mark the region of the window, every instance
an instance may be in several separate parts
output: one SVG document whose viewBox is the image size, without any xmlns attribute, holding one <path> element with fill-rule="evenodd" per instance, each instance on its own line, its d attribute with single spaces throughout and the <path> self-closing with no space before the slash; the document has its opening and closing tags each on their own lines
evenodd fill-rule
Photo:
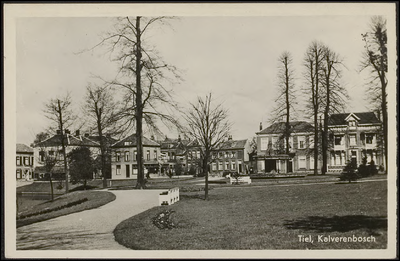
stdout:
<svg viewBox="0 0 400 261">
<path fill-rule="evenodd" d="M 374 134 L 366 134 L 366 144 L 373 144 L 374 136 Z"/>
<path fill-rule="evenodd" d="M 30 157 L 23 157 L 24 163 L 25 166 L 29 166 L 30 164 Z"/>
<path fill-rule="evenodd" d="M 120 160 L 120 152 L 116 152 L 116 161 L 119 162 Z"/>
<path fill-rule="evenodd" d="M 154 155 L 153 153 L 154 159 L 155 160 L 157 160 L 157 150 L 154 150 Z"/>
<path fill-rule="evenodd" d="M 336 136 L 334 138 L 334 145 L 342 145 L 342 136 L 340 135 Z"/>
<path fill-rule="evenodd" d="M 306 167 L 306 156 L 304 155 L 299 155 L 298 158 L 299 161 L 298 166 L 299 169 L 305 169 Z"/>
<path fill-rule="evenodd" d="M 233 152 L 231 154 L 231 158 L 235 158 L 236 154 L 237 153 Z"/>
<path fill-rule="evenodd" d="M 22 157 L 18 156 L 16 158 L 16 164 L 17 166 L 21 166 L 21 158 Z"/>
<path fill-rule="evenodd" d="M 351 121 L 349 121 L 349 126 L 353 127 L 356 126 L 356 122 L 353 120 Z"/>
<path fill-rule="evenodd" d="M 236 163 L 234 162 L 231 163 L 231 168 L 232 170 L 236 170 Z"/>
<path fill-rule="evenodd" d="M 124 146 L 128 146 L 132 144 L 131 143 L 130 141 L 125 141 L 124 144 Z"/>
<path fill-rule="evenodd" d="M 353 135 L 349 135 L 350 142 L 350 146 L 356 146 L 357 144 L 356 135 L 355 134 Z"/>
<path fill-rule="evenodd" d="M 223 170 L 223 163 L 221 162 L 219 162 L 219 170 Z"/>
<path fill-rule="evenodd" d="M 147 150 L 146 158 L 149 162 L 150 158 L 150 150 Z"/>
<path fill-rule="evenodd" d="M 217 167 L 216 163 L 212 163 L 212 170 L 215 171 L 217 170 Z"/>
<path fill-rule="evenodd" d="M 268 148 L 268 138 L 266 137 L 264 137 L 260 139 L 261 146 L 261 150 L 267 150 Z"/>
<path fill-rule="evenodd" d="M 137 153 L 136 149 L 133 153 L 133 157 L 134 161 L 137 161 Z"/>
<path fill-rule="evenodd" d="M 129 160 L 129 151 L 126 151 L 125 154 L 125 162 L 128 162 Z"/>
<path fill-rule="evenodd" d="M 44 161 L 45 152 L 44 151 L 40 151 L 39 154 L 39 159 L 40 161 Z"/>
<path fill-rule="evenodd" d="M 314 157 L 312 156 L 310 156 L 310 169 L 313 170 L 314 170 Z"/>
<path fill-rule="evenodd" d="M 197 159 L 200 159 L 201 158 L 200 151 L 197 151 L 196 155 L 197 153 Z"/>
<path fill-rule="evenodd" d="M 51 150 L 48 152 L 49 156 L 54 156 L 54 152 L 55 151 Z"/>
<path fill-rule="evenodd" d="M 229 162 L 226 162 L 225 166 L 225 170 L 229 170 Z"/>
<path fill-rule="evenodd" d="M 303 136 L 298 136 L 298 148 L 300 149 L 304 149 L 305 147 L 305 137 Z"/>
<path fill-rule="evenodd" d="M 116 174 L 119 175 L 121 174 L 121 165 L 116 165 Z"/>
<path fill-rule="evenodd" d="M 223 158 L 223 153 L 221 152 L 219 152 L 219 158 Z"/>
<path fill-rule="evenodd" d="M 229 152 L 225 152 L 225 158 L 229 158 Z"/>
<path fill-rule="evenodd" d="M 16 172 L 17 179 L 21 179 L 22 177 L 22 170 L 21 169 L 17 169 Z"/>
</svg>

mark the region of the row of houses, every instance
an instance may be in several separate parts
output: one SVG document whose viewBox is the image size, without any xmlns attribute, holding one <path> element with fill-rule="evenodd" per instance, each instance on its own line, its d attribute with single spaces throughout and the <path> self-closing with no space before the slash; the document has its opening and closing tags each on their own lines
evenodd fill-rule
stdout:
<svg viewBox="0 0 400 261">
<path fill-rule="evenodd" d="M 319 169 L 322 164 L 320 158 L 314 160 L 314 125 L 304 121 L 295 121 L 290 123 L 289 153 L 286 153 L 286 143 L 282 141 L 285 128 L 285 122 L 274 123 L 263 130 L 262 125 L 256 134 L 256 151 L 252 148 L 250 139 L 234 140 L 231 136 L 213 153 L 209 168 L 209 174 L 220 176 L 227 173 L 235 172 L 244 174 L 257 172 L 266 173 L 275 172 L 282 173 L 314 171 L 314 161 L 317 161 Z M 349 160 L 359 165 L 364 157 L 370 162 L 380 165 L 384 164 L 383 154 L 379 144 L 381 127 L 381 123 L 377 116 L 373 112 L 355 113 L 334 114 L 328 120 L 329 134 L 328 159 L 328 172 L 341 171 Z M 162 140 L 156 140 L 153 136 L 149 138 L 143 136 L 143 148 L 144 164 L 146 175 L 154 174 L 165 175 L 180 175 L 184 174 L 195 175 L 201 174 L 201 156 L 202 146 L 195 140 L 177 138 L 173 139 L 167 137 Z M 46 157 L 57 156 L 62 162 L 63 156 L 61 149 L 61 134 L 59 133 L 37 144 L 32 148 L 17 143 L 17 179 L 42 178 L 46 172 L 44 161 Z M 109 165 L 110 172 L 104 174 L 107 178 L 116 179 L 135 179 L 137 175 L 137 165 L 136 136 L 133 134 L 119 141 L 107 136 L 104 141 L 108 144 Z M 100 141 L 98 136 L 87 135 L 80 135 L 79 130 L 73 134 L 66 130 L 64 138 L 68 153 L 77 147 L 84 146 L 90 148 L 95 159 L 100 160 Z M 98 171 L 94 174 L 94 179 L 103 176 L 102 172 Z M 55 167 L 53 172 L 63 172 L 63 167 Z"/>
</svg>

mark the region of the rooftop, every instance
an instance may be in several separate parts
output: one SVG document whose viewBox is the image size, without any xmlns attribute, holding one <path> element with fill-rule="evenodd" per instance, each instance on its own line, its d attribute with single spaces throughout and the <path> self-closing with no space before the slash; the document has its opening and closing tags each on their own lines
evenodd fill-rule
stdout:
<svg viewBox="0 0 400 261">
<path fill-rule="evenodd" d="M 137 145 L 136 133 L 131 135 L 123 139 L 111 146 L 112 147 L 133 147 Z M 160 146 L 160 144 L 154 141 L 143 136 L 142 142 L 144 147 L 145 146 L 158 147 Z"/>
<path fill-rule="evenodd" d="M 291 132 L 294 133 L 298 133 L 313 132 L 314 130 L 314 126 L 309 123 L 302 121 L 294 121 L 289 123 Z M 273 123 L 273 124 L 257 133 L 258 134 L 282 134 L 285 130 L 286 122 L 276 122 L 278 123 Z"/>
<path fill-rule="evenodd" d="M 347 125 L 348 123 L 346 120 L 347 117 L 352 114 L 356 116 L 359 124 L 378 124 L 381 122 L 380 121 L 375 114 L 376 113 L 370 112 L 363 112 L 359 113 L 348 113 L 332 114 L 329 119 L 329 125 Z"/>
<path fill-rule="evenodd" d="M 33 153 L 33 148 L 30 147 L 24 144 L 16 144 L 16 152 L 19 153 Z"/>
</svg>

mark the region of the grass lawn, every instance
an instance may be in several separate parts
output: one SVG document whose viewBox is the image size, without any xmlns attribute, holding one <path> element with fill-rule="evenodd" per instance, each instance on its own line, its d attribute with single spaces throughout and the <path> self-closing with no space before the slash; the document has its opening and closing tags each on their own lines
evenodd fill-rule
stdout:
<svg viewBox="0 0 400 261">
<path fill-rule="evenodd" d="M 74 202 L 78 202 L 87 199 L 87 200 L 79 204 L 78 204 L 58 210 L 43 214 L 36 215 L 29 217 L 21 219 L 17 219 L 17 227 L 19 227 L 46 220 L 65 215 L 85 210 L 96 208 L 112 201 L 116 198 L 114 194 L 106 191 L 76 191 L 61 196 L 54 199 L 54 201 L 46 201 L 39 204 L 33 205 L 29 208 L 25 208 L 20 213 L 19 211 L 18 216 L 25 215 L 33 213 L 38 213 L 47 209 L 56 209 L 57 207 L 64 206 L 69 203 Z"/>
<path fill-rule="evenodd" d="M 382 181 L 335 184 L 314 184 L 302 185 L 294 184 L 261 186 L 253 187 L 249 186 L 217 187 L 210 191 L 210 201 L 201 200 L 204 192 L 192 192 L 180 193 L 181 200 L 174 205 L 156 207 L 124 221 L 117 226 L 114 233 L 117 242 L 129 248 L 151 250 L 185 250 L 274 249 L 381 249 L 387 247 L 387 181 Z M 170 220 L 174 223 L 175 227 L 171 229 L 159 229 L 152 223 L 152 219 L 165 210 L 173 211 Z M 319 236 L 323 241 L 325 237 L 354 237 L 368 237 L 373 236 L 376 242 L 319 242 Z M 299 242 L 302 235 L 311 237 L 314 242 Z"/>
</svg>

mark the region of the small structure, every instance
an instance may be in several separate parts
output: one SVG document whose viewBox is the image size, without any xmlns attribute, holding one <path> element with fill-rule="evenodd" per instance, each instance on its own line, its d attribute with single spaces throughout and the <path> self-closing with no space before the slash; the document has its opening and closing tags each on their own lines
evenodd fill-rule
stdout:
<svg viewBox="0 0 400 261">
<path fill-rule="evenodd" d="M 159 205 L 171 205 L 179 201 L 179 187 L 174 187 L 176 188 L 172 188 L 167 191 L 160 193 L 159 198 Z"/>
</svg>

